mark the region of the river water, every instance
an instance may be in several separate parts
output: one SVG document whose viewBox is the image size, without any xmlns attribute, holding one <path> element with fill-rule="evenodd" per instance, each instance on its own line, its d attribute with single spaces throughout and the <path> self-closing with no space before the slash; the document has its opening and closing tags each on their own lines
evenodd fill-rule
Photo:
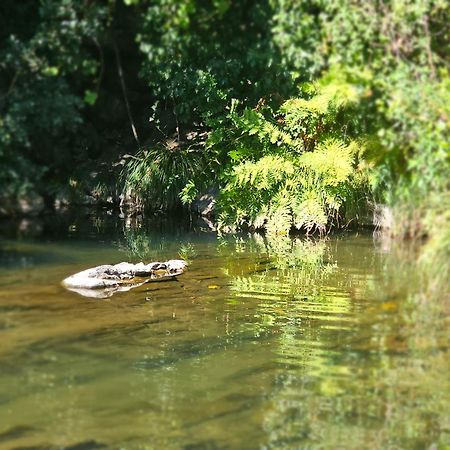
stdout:
<svg viewBox="0 0 450 450">
<path fill-rule="evenodd" d="M 73 217 L 49 217 L 42 223 L 3 224 L 0 246 L 0 449 L 209 449 L 448 449 L 450 444 L 450 395 L 448 323 L 448 299 L 432 300 L 416 295 L 419 276 L 411 260 L 368 232 L 339 233 L 322 240 L 302 237 L 270 239 L 248 234 L 220 236 L 197 227 L 153 220 L 133 224 L 119 218 L 81 213 Z M 102 299 L 85 297 L 61 287 L 61 279 L 86 268 L 108 262 L 165 260 L 182 256 L 189 261 L 188 271 L 175 280 L 154 282 Z"/>
</svg>

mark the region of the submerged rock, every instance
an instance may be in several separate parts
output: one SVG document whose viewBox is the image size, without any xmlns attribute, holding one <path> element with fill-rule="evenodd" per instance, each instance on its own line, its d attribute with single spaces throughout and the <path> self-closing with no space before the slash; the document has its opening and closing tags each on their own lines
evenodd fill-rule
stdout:
<svg viewBox="0 0 450 450">
<path fill-rule="evenodd" d="M 156 262 L 145 264 L 141 262 L 136 264 L 126 262 L 122 262 L 114 265 L 103 265 L 88 269 L 75 274 L 63 280 L 63 286 L 84 296 L 100 298 L 110 297 L 114 293 L 120 291 L 126 291 L 150 281 L 174 277 L 183 273 L 187 263 L 183 260 L 171 260 L 164 262 Z"/>
</svg>

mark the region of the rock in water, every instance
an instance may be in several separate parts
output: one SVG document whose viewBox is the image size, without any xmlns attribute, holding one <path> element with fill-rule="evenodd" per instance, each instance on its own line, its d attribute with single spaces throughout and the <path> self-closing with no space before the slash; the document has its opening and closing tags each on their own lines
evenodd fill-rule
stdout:
<svg viewBox="0 0 450 450">
<path fill-rule="evenodd" d="M 103 265 L 88 269 L 75 274 L 63 280 L 62 284 L 67 288 L 85 296 L 101 298 L 109 297 L 118 291 L 127 291 L 134 287 L 139 286 L 149 281 L 174 277 L 183 273 L 187 263 L 182 260 L 170 260 L 165 262 L 156 262 L 145 264 L 141 262 L 136 264 L 125 262 L 113 265 Z"/>
</svg>

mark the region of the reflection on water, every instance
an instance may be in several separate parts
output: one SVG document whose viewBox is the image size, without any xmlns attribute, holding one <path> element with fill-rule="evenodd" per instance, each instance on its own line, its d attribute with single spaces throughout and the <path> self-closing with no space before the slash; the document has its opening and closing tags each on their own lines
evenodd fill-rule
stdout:
<svg viewBox="0 0 450 450">
<path fill-rule="evenodd" d="M 322 240 L 295 238 L 266 239 L 260 236 L 218 236 L 168 222 L 137 223 L 135 227 L 113 218 L 77 215 L 69 218 L 53 217 L 30 236 L 16 228 L 5 229 L 0 245 L 0 449 L 39 448 L 93 449 L 97 448 L 130 449 L 362 449 L 445 448 L 449 441 L 448 314 L 447 300 L 428 302 L 413 295 L 414 265 L 385 249 L 381 249 L 370 234 L 345 234 Z M 60 280 L 87 267 L 126 260 L 163 260 L 181 256 L 191 261 L 187 272 L 175 280 L 147 284 L 107 299 L 87 299 L 63 289 Z"/>
</svg>

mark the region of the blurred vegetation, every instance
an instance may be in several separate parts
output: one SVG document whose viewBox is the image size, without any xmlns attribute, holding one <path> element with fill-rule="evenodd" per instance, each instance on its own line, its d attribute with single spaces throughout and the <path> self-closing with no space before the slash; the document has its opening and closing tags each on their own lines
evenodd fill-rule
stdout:
<svg viewBox="0 0 450 450">
<path fill-rule="evenodd" d="M 99 200 L 151 210 L 165 210 L 187 205 L 211 186 L 220 191 L 218 202 L 219 224 L 227 229 L 245 226 L 286 234 L 292 227 L 309 232 L 323 232 L 352 223 L 365 224 L 373 204 L 389 205 L 389 214 L 378 217 L 378 225 L 390 227 L 392 234 L 416 237 L 433 232 L 437 207 L 449 189 L 450 80 L 449 71 L 450 12 L 445 0 L 392 0 L 387 2 L 278 0 L 232 2 L 228 0 L 201 1 L 197 0 L 112 0 L 97 2 L 69 0 L 5 1 L 0 7 L 0 197 L 19 200 L 26 193 L 37 192 L 51 208 L 60 194 L 75 190 Z M 440 228 L 448 228 L 448 216 L 443 217 Z M 102 193 L 91 193 L 101 183 Z"/>
</svg>

